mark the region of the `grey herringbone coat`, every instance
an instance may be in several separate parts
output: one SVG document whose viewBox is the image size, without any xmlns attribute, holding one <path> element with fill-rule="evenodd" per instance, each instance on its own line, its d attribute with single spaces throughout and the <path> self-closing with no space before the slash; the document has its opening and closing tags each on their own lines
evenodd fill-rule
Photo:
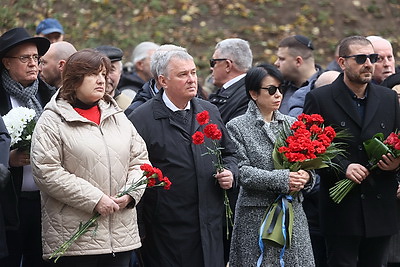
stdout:
<svg viewBox="0 0 400 267">
<path fill-rule="evenodd" d="M 276 137 L 283 126 L 283 120 L 291 124 L 296 120 L 277 111 L 272 122 L 268 123 L 264 121 L 255 103 L 250 100 L 247 112 L 243 115 L 231 120 L 227 125 L 228 130 L 237 147 L 237 151 L 239 171 L 239 182 L 240 190 L 236 208 L 235 223 L 233 231 L 229 263 L 231 267 L 256 266 L 260 251 L 258 243 L 259 228 L 264 214 L 268 206 L 274 202 L 278 195 L 288 193 L 289 169 L 278 170 L 274 169 L 272 154 Z M 284 257 L 285 267 L 310 267 L 315 266 L 306 217 L 301 204 L 302 193 L 293 201 L 294 221 L 291 247 L 285 251 Z M 280 266 L 279 261 L 280 249 L 267 246 L 264 250 L 262 266 Z M 315 182 L 313 178 L 309 184 L 304 190 L 310 190 Z"/>
</svg>

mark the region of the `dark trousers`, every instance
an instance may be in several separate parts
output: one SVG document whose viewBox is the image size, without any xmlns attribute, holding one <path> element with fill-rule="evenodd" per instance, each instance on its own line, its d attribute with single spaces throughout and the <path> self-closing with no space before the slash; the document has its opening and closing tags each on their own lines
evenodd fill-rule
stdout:
<svg viewBox="0 0 400 267">
<path fill-rule="evenodd" d="M 79 256 L 70 256 L 62 257 L 52 266 L 59 267 L 128 267 L 132 251 L 126 251 L 128 252 L 123 252 L 112 254 L 89 255 Z"/>
<path fill-rule="evenodd" d="M 310 235 L 312 246 L 314 256 L 315 264 L 316 267 L 328 267 L 327 262 L 327 254 L 325 241 L 324 237 L 320 234 L 314 234 L 310 233 Z"/>
<path fill-rule="evenodd" d="M 384 266 L 386 263 L 390 241 L 390 236 L 368 238 L 356 236 L 339 236 L 327 235 L 325 237 L 327 246 L 328 260 L 328 266 L 333 267 L 377 267 Z"/>
<path fill-rule="evenodd" d="M 6 237 L 9 254 L 10 255 L 0 260 L 0 266 L 13 267 L 19 267 L 22 260 L 22 267 L 36 267 L 49 266 L 42 258 L 41 221 L 41 215 L 40 196 L 39 191 L 35 192 L 22 192 L 21 196 L 19 199 L 18 208 L 20 223 L 19 229 L 14 231 L 6 231 Z"/>
</svg>

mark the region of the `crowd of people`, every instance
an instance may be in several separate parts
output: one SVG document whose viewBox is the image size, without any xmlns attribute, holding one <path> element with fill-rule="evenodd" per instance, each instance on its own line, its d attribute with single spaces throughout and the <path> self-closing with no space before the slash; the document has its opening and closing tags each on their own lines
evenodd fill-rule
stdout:
<svg viewBox="0 0 400 267">
<path fill-rule="evenodd" d="M 250 40 L 227 38 L 217 43 L 210 59 L 211 81 L 216 90 L 209 92 L 198 82 L 196 63 L 186 48 L 173 44 L 139 43 L 133 51 L 131 62 L 123 65 L 123 51 L 117 47 L 101 44 L 94 48 L 77 49 L 64 39 L 64 29 L 56 19 L 48 18 L 38 24 L 35 37 L 24 28 L 14 28 L 0 35 L 0 266 L 14 267 L 69 266 L 117 266 L 146 267 L 181 266 L 218 267 L 277 266 L 316 267 L 365 266 L 369 267 L 400 266 L 399 200 L 400 196 L 399 178 L 400 160 L 389 153 L 382 156 L 375 169 L 371 170 L 363 142 L 381 132 L 385 137 L 400 129 L 400 74 L 396 73 L 395 58 L 390 41 L 378 36 L 348 36 L 338 42 L 335 59 L 324 69 L 315 62 L 313 42 L 304 35 L 290 35 L 279 42 L 274 64 L 262 63 L 254 66 Z M 345 143 L 346 153 L 337 155 L 332 161 L 343 171 L 337 172 L 331 167 L 315 170 L 293 170 L 277 168 L 272 154 L 278 137 L 303 114 L 321 114 L 327 124 L 338 130 L 346 130 L 349 136 L 338 141 Z M 291 201 L 294 213 L 290 247 L 277 247 L 264 243 L 260 238 L 260 226 L 266 211 L 280 195 L 296 194 Z M 10 146 L 10 134 L 2 118 L 11 110 L 18 107 L 26 107 L 35 111 L 36 124 L 31 140 L 30 151 Z M 143 186 L 127 194 L 118 194 L 143 178 L 142 164 L 149 164 L 160 169 L 172 182 L 170 190 Z M 95 214 L 99 215 L 96 225 L 73 242 L 56 263 L 51 258 L 55 250 L 68 240 L 79 228 L 80 223 L 89 220 Z M 340 203 L 334 203 L 328 191 L 337 181 L 347 179 L 357 184 Z M 214 127 L 212 139 L 206 138 L 197 146 L 191 138 L 197 131 L 210 131 L 209 124 Z M 225 191 L 234 216 L 233 225 L 227 220 Z M 208 114 L 205 123 L 199 122 L 199 114 Z"/>
</svg>

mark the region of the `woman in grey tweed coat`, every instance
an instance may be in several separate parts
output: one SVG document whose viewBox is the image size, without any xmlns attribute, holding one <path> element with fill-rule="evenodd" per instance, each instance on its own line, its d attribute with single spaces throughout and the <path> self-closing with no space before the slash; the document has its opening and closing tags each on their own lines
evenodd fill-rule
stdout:
<svg viewBox="0 0 400 267">
<path fill-rule="evenodd" d="M 256 67 L 249 70 L 245 79 L 247 95 L 253 100 L 249 102 L 247 112 L 243 115 L 231 120 L 227 125 L 228 130 L 237 147 L 239 167 L 239 182 L 240 190 L 236 208 L 236 212 L 229 261 L 230 267 L 247 267 L 256 266 L 261 251 L 258 244 L 259 230 L 265 211 L 275 200 L 280 194 L 287 194 L 292 191 L 299 191 L 293 201 L 294 221 L 291 247 L 286 249 L 283 259 L 286 267 L 310 267 L 315 266 L 306 217 L 301 204 L 302 198 L 301 190 L 310 190 L 314 184 L 313 173 L 302 170 L 298 172 L 291 172 L 287 169 L 274 169 L 272 154 L 275 141 L 285 121 L 291 125 L 296 119 L 282 114 L 278 111 L 282 98 L 282 94 L 279 87 L 282 81 L 281 73 L 273 65 L 265 65 L 261 67 Z M 280 248 L 273 247 L 264 245 L 262 266 L 280 266 Z"/>
</svg>

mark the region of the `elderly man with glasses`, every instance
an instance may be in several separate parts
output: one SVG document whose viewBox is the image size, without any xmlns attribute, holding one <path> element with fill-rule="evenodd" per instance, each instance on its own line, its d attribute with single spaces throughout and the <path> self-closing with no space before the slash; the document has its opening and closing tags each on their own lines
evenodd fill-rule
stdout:
<svg viewBox="0 0 400 267">
<path fill-rule="evenodd" d="M 0 266 L 18 267 L 23 266 L 46 266 L 42 259 L 41 238 L 41 220 L 40 193 L 33 180 L 32 171 L 30 164 L 30 152 L 13 149 L 10 153 L 9 162 L 13 183 L 7 183 L 7 188 L 0 197 L 8 200 L 0 202 L 8 204 L 2 207 L 5 214 L 6 234 L 9 256 L 0 260 Z M 46 53 L 50 45 L 50 41 L 43 37 L 33 37 L 23 28 L 14 28 L 4 33 L 0 38 L 0 114 L 4 115 L 13 108 L 21 106 L 33 109 L 36 113 L 36 121 L 41 114 L 44 106 L 50 99 L 53 93 L 44 82 L 38 78 L 39 69 L 38 65 L 39 57 Z"/>
<path fill-rule="evenodd" d="M 334 160 L 343 171 L 338 173 L 330 168 L 321 169 L 320 190 L 319 200 L 321 229 L 327 245 L 328 266 L 386 266 L 390 237 L 398 231 L 397 222 L 397 215 L 398 209 L 396 201 L 397 180 L 396 175 L 400 162 L 400 158 L 394 158 L 391 154 L 383 155 L 376 168 L 372 170 L 368 167 L 368 157 L 362 143 L 371 138 L 377 133 L 381 133 L 386 137 L 391 133 L 400 129 L 400 110 L 396 92 L 387 88 L 371 83 L 374 71 L 374 64 L 379 59 L 370 41 L 361 36 L 351 36 L 342 40 L 340 44 L 338 63 L 343 71 L 333 83 L 310 91 L 305 98 L 304 112 L 310 114 L 318 113 L 324 118 L 326 125 L 331 125 L 342 129 L 346 129 L 350 137 L 340 140 L 347 144 L 345 156 L 338 155 Z M 329 189 L 334 186 L 337 181 L 345 179 L 352 181 L 356 185 L 343 199 L 340 203 L 334 203 L 329 194 Z"/>
</svg>

